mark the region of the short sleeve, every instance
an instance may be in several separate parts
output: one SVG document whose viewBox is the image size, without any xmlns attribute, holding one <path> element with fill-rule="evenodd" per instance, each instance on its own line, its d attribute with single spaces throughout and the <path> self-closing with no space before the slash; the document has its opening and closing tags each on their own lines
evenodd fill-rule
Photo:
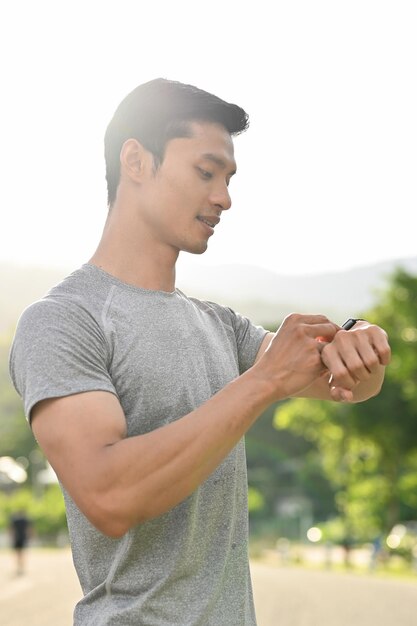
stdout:
<svg viewBox="0 0 417 626">
<path fill-rule="evenodd" d="M 269 333 L 262 326 L 253 324 L 250 319 L 228 307 L 212 302 L 205 302 L 205 304 L 211 308 L 222 321 L 223 324 L 229 328 L 234 338 L 238 361 L 239 374 L 243 373 L 251 367 L 254 363 L 264 337 Z"/>
<path fill-rule="evenodd" d="M 34 303 L 24 311 L 18 322 L 10 353 L 9 365 L 12 382 L 23 401 L 26 416 L 30 421 L 30 413 L 35 404 L 42 400 L 55 397 L 62 397 L 88 391 L 102 390 L 117 394 L 108 372 L 109 352 L 105 336 L 97 320 L 86 310 L 82 306 L 64 301 L 45 299 Z"/>
<path fill-rule="evenodd" d="M 239 370 L 241 374 L 251 367 L 254 363 L 262 342 L 268 331 L 261 326 L 255 325 L 246 317 L 228 308 L 230 313 L 236 339 L 239 363 Z"/>
</svg>

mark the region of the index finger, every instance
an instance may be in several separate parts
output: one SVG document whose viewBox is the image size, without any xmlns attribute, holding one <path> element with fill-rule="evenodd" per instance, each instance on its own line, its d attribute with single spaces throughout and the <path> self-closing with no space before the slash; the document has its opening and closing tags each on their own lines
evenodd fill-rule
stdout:
<svg viewBox="0 0 417 626">
<path fill-rule="evenodd" d="M 318 343 L 326 343 L 332 340 L 340 328 L 335 324 L 329 321 L 326 323 L 314 323 L 306 324 L 306 330 L 307 334 L 318 341 Z"/>
</svg>

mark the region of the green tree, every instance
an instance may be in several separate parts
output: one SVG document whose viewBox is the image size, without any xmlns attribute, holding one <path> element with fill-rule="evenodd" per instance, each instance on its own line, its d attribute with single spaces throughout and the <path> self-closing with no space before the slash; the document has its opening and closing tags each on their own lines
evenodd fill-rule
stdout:
<svg viewBox="0 0 417 626">
<path fill-rule="evenodd" d="M 389 286 L 373 309 L 363 316 L 385 328 L 389 335 L 393 354 L 381 393 L 367 402 L 350 405 L 327 403 L 302 399 L 291 400 L 276 411 L 274 422 L 277 429 L 288 429 L 314 443 L 319 452 L 324 472 L 336 489 L 336 505 L 345 520 L 347 534 L 363 537 L 386 531 L 399 520 L 417 516 L 415 489 L 417 485 L 417 352 L 417 278 L 399 269 L 391 277 Z"/>
<path fill-rule="evenodd" d="M 11 515 L 17 511 L 22 510 L 27 514 L 34 524 L 36 535 L 44 541 L 47 540 L 55 542 L 60 533 L 67 532 L 67 525 L 64 498 L 58 485 L 50 485 L 44 489 L 42 497 L 36 497 L 30 489 L 24 487 L 17 490 L 10 494 L 5 494 L 0 492 L 0 529 L 5 530 L 8 526 Z"/>
</svg>

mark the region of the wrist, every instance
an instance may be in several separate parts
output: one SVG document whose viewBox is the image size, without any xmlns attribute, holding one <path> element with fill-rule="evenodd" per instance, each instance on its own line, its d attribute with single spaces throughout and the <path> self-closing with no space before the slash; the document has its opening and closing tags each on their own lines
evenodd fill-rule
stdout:
<svg viewBox="0 0 417 626">
<path fill-rule="evenodd" d="M 243 375 L 251 379 L 256 389 L 257 396 L 265 403 L 266 407 L 273 403 L 288 397 L 288 393 L 286 393 L 282 373 L 281 371 L 278 372 L 266 367 L 265 368 L 263 363 L 257 363 Z"/>
</svg>

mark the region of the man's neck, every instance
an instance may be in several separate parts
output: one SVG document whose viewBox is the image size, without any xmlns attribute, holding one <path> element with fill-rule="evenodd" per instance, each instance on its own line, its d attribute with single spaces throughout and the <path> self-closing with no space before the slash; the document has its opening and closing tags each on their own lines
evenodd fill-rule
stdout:
<svg viewBox="0 0 417 626">
<path fill-rule="evenodd" d="M 113 223 L 108 219 L 96 251 L 88 262 L 98 267 L 122 281 L 135 286 L 151 290 L 171 292 L 175 291 L 175 266 L 178 256 L 178 252 L 141 237 L 127 228 L 120 228 L 120 224 Z"/>
</svg>

